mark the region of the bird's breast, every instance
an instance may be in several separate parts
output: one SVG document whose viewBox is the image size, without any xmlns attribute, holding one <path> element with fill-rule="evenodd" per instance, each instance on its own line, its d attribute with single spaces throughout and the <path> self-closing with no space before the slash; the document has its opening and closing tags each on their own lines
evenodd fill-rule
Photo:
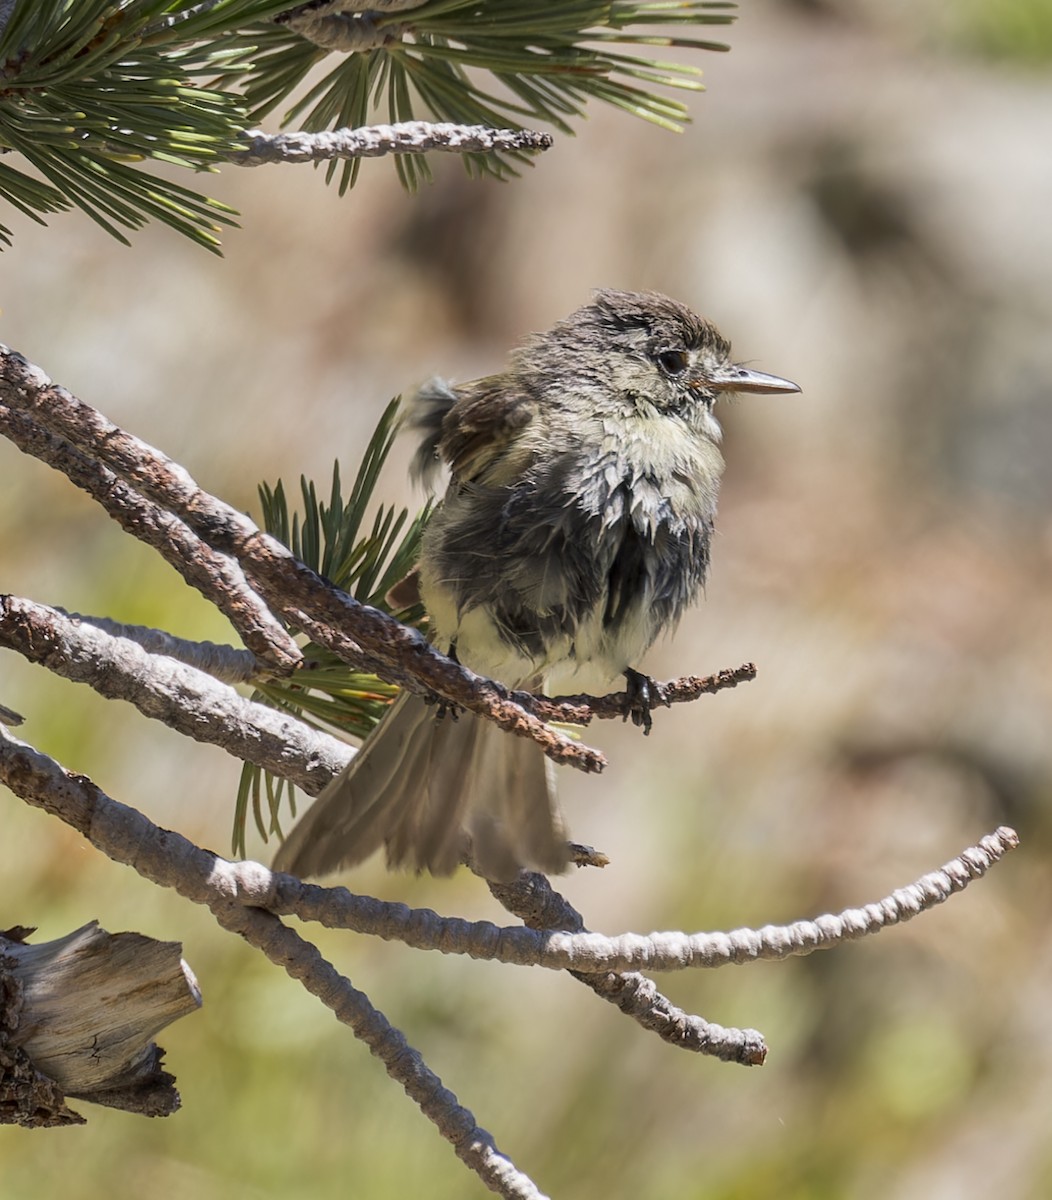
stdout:
<svg viewBox="0 0 1052 1200">
<path fill-rule="evenodd" d="M 635 664 L 659 634 L 672 628 L 700 590 L 706 574 L 721 459 L 717 449 L 646 443 L 637 430 L 631 439 L 592 439 L 586 447 L 569 442 L 570 450 L 534 456 L 533 465 L 510 486 L 463 485 L 449 493 L 426 534 L 423 576 L 424 598 L 439 633 L 454 641 L 464 664 L 510 682 L 510 675 L 545 674 L 558 667 L 565 676 L 589 667 L 592 674 L 609 679 Z"/>
</svg>

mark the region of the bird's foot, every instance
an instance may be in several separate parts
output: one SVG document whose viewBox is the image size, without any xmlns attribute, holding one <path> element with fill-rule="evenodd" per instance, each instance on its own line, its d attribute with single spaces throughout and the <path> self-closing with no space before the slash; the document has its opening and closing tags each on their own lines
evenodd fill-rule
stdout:
<svg viewBox="0 0 1052 1200">
<path fill-rule="evenodd" d="M 654 679 L 631 668 L 624 670 L 626 681 L 626 698 L 623 710 L 623 718 L 627 721 L 630 717 L 634 725 L 643 729 L 644 735 L 649 735 L 653 724 L 651 713 L 654 706 L 658 704 L 667 704 L 662 695 L 660 686 Z"/>
<path fill-rule="evenodd" d="M 448 716 L 454 722 L 458 720 L 463 707 L 449 700 L 435 692 L 428 692 L 424 699 L 426 705 L 436 705 L 435 720 L 440 721 Z M 453 662 L 460 666 L 460 662 L 457 651 L 455 638 L 451 643 L 446 653 L 447 657 Z"/>
<path fill-rule="evenodd" d="M 463 707 L 433 691 L 429 691 L 423 696 L 424 704 L 435 707 L 435 721 L 443 721 L 447 716 L 454 722 L 458 720 L 462 711 L 464 711 Z"/>
</svg>

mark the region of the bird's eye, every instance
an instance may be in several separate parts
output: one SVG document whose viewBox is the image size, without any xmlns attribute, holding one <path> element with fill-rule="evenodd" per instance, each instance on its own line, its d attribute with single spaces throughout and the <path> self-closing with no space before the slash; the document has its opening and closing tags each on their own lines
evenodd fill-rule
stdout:
<svg viewBox="0 0 1052 1200">
<path fill-rule="evenodd" d="M 659 352 L 654 358 L 663 371 L 671 375 L 677 375 L 683 372 L 689 366 L 689 355 L 683 350 L 670 349 Z"/>
</svg>

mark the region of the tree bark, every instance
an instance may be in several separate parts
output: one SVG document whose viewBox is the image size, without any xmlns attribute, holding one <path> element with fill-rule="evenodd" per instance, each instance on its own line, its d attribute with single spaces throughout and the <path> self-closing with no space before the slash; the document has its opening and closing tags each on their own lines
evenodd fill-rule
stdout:
<svg viewBox="0 0 1052 1200">
<path fill-rule="evenodd" d="M 0 1123 L 40 1127 L 84 1123 L 84 1119 L 64 1103 L 67 1096 L 150 1116 L 166 1116 L 177 1110 L 180 1102 L 174 1077 L 161 1069 L 163 1051 L 149 1039 L 161 1029 L 202 1004 L 199 988 L 178 943 L 161 942 L 133 932 L 111 934 L 93 922 L 55 941 L 32 945 L 24 940 L 31 930 L 14 929 L 0 935 Z"/>
</svg>

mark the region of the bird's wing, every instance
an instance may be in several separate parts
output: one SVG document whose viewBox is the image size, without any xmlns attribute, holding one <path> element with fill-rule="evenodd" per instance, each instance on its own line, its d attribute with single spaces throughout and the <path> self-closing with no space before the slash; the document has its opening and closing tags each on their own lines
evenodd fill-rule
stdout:
<svg viewBox="0 0 1052 1200">
<path fill-rule="evenodd" d="M 534 418 L 538 407 L 537 398 L 506 374 L 484 378 L 456 387 L 456 400 L 444 417 L 438 452 L 448 465 L 456 482 L 478 482 L 490 485 L 498 485 L 516 477 L 523 466 L 512 451 L 519 436 Z"/>
</svg>

